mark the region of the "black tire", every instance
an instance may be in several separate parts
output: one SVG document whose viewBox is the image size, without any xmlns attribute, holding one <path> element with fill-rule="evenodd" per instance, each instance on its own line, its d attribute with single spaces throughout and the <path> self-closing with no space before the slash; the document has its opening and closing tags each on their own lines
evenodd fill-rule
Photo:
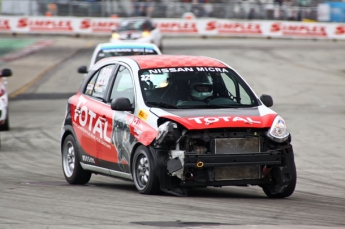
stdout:
<svg viewBox="0 0 345 229">
<path fill-rule="evenodd" d="M 297 181 L 297 173 L 295 163 L 293 163 L 293 165 L 291 169 L 291 179 L 288 184 L 286 188 L 281 192 L 279 193 L 275 193 L 274 191 L 274 187 L 271 185 L 264 185 L 262 188 L 267 197 L 272 198 L 284 198 L 288 197 L 292 195 L 295 189 Z"/>
<path fill-rule="evenodd" d="M 63 144 L 62 153 L 62 167 L 65 178 L 68 183 L 73 184 L 84 184 L 88 183 L 91 177 L 91 172 L 85 170 L 81 167 L 79 159 L 79 155 L 77 146 L 74 138 L 72 135 L 68 135 L 65 139 Z"/>
<path fill-rule="evenodd" d="M 1 125 L 0 126 L 0 131 L 8 131 L 10 130 L 9 119 L 9 110 L 7 107 L 7 112 L 5 122 Z"/>
<path fill-rule="evenodd" d="M 144 146 L 139 146 L 136 150 L 133 157 L 132 172 L 133 179 L 136 187 L 140 194 L 158 194 L 160 191 L 158 179 L 157 177 L 155 164 L 152 156 L 148 149 Z"/>
</svg>

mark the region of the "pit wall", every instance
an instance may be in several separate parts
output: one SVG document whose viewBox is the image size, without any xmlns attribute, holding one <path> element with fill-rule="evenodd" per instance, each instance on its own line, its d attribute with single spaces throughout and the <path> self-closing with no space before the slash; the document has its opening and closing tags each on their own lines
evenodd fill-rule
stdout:
<svg viewBox="0 0 345 229">
<path fill-rule="evenodd" d="M 206 19 L 168 19 L 154 18 L 153 20 L 164 35 L 165 36 L 201 36 L 214 37 L 218 36 L 229 37 L 260 37 L 283 38 L 333 39 L 338 40 L 345 40 L 345 23 L 330 23 L 279 21 L 263 21 L 255 20 L 245 21 L 210 18 Z M 77 17 L 29 17 L 7 16 L 0 16 L 0 33 L 25 34 L 58 34 L 81 35 L 111 35 L 112 31 L 118 27 L 121 18 Z"/>
</svg>

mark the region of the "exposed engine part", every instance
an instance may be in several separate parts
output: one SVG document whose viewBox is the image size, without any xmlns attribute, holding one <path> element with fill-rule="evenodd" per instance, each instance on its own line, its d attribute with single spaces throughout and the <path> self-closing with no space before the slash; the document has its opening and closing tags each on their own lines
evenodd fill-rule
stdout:
<svg viewBox="0 0 345 229">
<path fill-rule="evenodd" d="M 157 135 L 156 140 L 157 144 L 161 144 L 162 143 L 169 132 L 172 133 L 174 132 L 174 129 L 177 129 L 177 124 L 173 122 L 169 121 L 167 121 L 158 127 L 158 137 Z"/>
<path fill-rule="evenodd" d="M 271 148 L 275 149 L 284 144 L 274 143 L 268 140 L 265 135 L 266 129 L 259 130 L 255 129 L 218 129 L 196 130 L 188 130 L 181 125 L 171 121 L 165 121 L 159 128 L 159 133 L 156 143 L 156 147 L 166 149 L 169 153 L 169 158 L 166 162 L 167 175 L 179 182 L 184 184 L 193 183 L 245 180 L 256 179 L 267 179 L 272 173 L 271 168 L 258 165 L 248 165 L 210 166 L 210 163 L 214 163 L 207 158 L 205 162 L 203 159 L 210 157 L 215 154 L 226 157 L 226 155 L 234 155 L 234 161 L 224 161 L 224 163 L 237 163 L 237 159 L 235 155 L 240 154 L 249 155 L 262 152 L 268 152 Z M 285 182 L 281 181 L 279 186 L 275 186 L 276 191 L 285 187 Z"/>
<path fill-rule="evenodd" d="M 262 174 L 264 178 L 266 178 L 268 174 L 269 174 L 272 169 L 272 166 L 268 167 L 270 166 L 264 166 L 263 171 L 262 169 Z"/>
<path fill-rule="evenodd" d="M 167 169 L 170 174 L 172 174 L 177 171 L 183 168 L 182 164 L 179 158 L 178 157 L 174 157 L 176 158 L 173 158 L 167 161 Z"/>
<path fill-rule="evenodd" d="M 192 180 L 193 180 L 194 177 L 192 172 L 188 171 L 185 173 L 185 179 L 189 181 Z"/>
<path fill-rule="evenodd" d="M 207 152 L 207 148 L 202 146 L 197 145 L 193 145 L 193 152 L 197 153 L 198 154 L 205 154 Z"/>
<path fill-rule="evenodd" d="M 169 172 L 172 176 L 176 176 L 181 179 L 183 179 L 183 175 L 184 159 L 185 151 L 173 150 L 171 150 L 170 153 L 170 160 L 167 161 L 167 168 Z"/>
<path fill-rule="evenodd" d="M 182 132 L 182 135 L 177 139 L 176 144 L 176 150 L 180 150 L 180 141 L 184 138 L 187 131 L 185 128 Z"/>
</svg>

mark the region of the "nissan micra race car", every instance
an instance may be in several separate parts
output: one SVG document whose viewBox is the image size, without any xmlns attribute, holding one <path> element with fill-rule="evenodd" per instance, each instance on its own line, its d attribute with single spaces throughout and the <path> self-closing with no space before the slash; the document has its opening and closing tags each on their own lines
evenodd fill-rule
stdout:
<svg viewBox="0 0 345 229">
<path fill-rule="evenodd" d="M 162 191 L 177 195 L 187 195 L 190 188 L 199 187 L 243 186 L 254 185 L 260 186 L 268 197 L 277 198 L 286 198 L 294 192 L 296 183 L 296 170 L 290 134 L 283 118 L 270 108 L 273 104 L 272 96 L 263 95 L 259 98 L 241 76 L 227 64 L 210 57 L 169 55 L 113 57 L 102 59 L 92 67 L 77 93 L 68 99 L 66 113 L 62 128 L 61 139 L 62 169 L 66 180 L 71 184 L 87 184 L 93 173 L 133 180 L 138 192 L 144 194 L 154 194 Z"/>
</svg>

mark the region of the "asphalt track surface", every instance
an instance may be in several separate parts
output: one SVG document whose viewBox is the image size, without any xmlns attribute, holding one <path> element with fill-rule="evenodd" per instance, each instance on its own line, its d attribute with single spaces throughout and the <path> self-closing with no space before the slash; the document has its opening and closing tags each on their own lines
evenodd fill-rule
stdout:
<svg viewBox="0 0 345 229">
<path fill-rule="evenodd" d="M 233 228 L 271 229 L 276 228 L 345 228 L 345 71 L 345 42 L 301 40 L 229 39 L 166 39 L 164 52 L 168 54 L 190 54 L 211 56 L 224 61 L 236 69 L 247 81 L 258 95 L 271 94 L 274 100 L 273 109 L 285 118 L 292 137 L 298 174 L 298 180 L 295 193 L 287 199 L 268 199 L 259 187 L 232 187 L 195 189 L 188 197 L 177 197 L 166 194 L 155 196 L 139 195 L 133 183 L 112 178 L 94 175 L 87 186 L 70 186 L 64 179 L 61 167 L 60 144 L 60 131 L 68 96 L 78 89 L 82 76 L 76 73 L 76 68 L 83 64 L 87 65 L 94 45 L 108 39 L 70 38 L 68 44 L 74 43 L 79 45 L 50 46 L 22 59 L 7 63 L 14 71 L 27 73 L 13 76 L 10 106 L 11 131 L 1 133 L 0 168 L 0 228 L 60 229 L 73 228 Z M 29 83 L 22 83 L 27 78 L 31 79 Z M 42 64 L 42 55 L 47 61 Z"/>
</svg>

